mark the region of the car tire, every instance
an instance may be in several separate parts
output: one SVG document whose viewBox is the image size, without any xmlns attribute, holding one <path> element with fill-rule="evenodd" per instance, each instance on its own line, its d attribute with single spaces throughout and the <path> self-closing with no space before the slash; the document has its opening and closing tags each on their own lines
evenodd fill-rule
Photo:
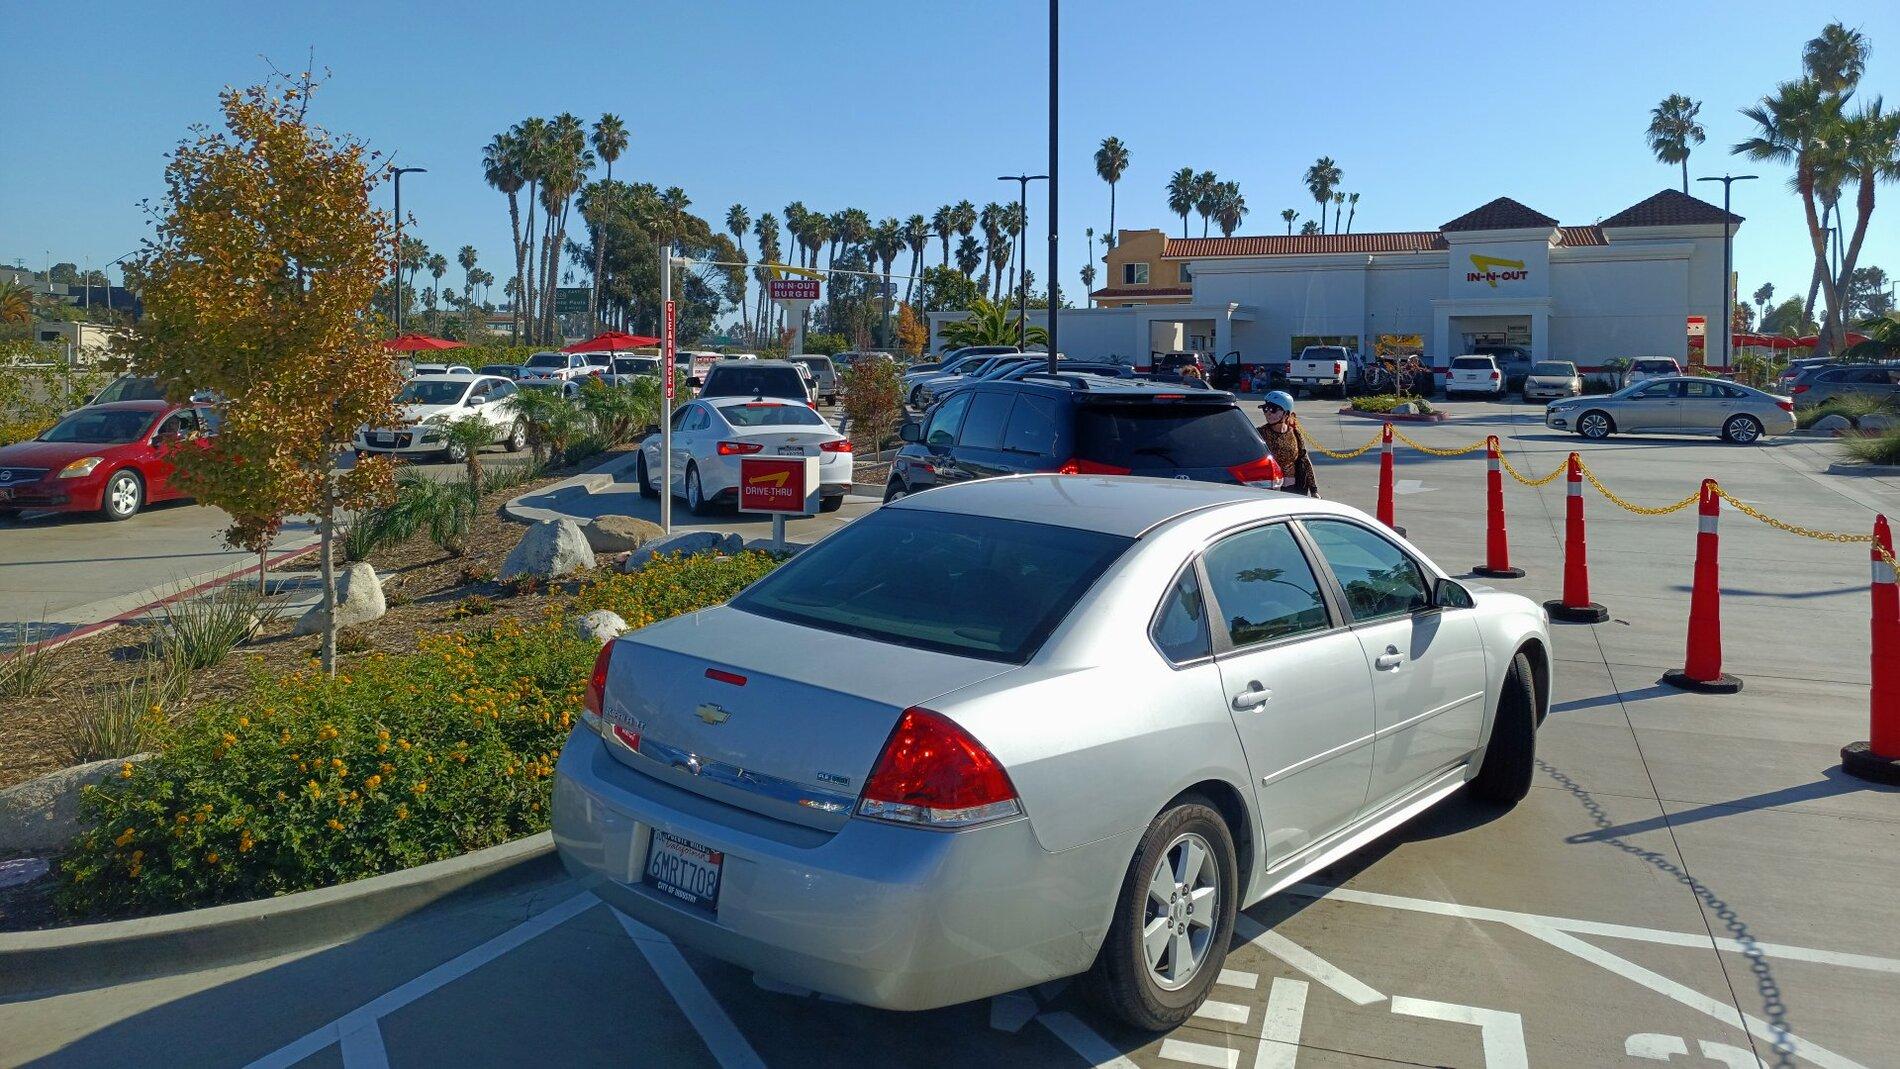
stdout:
<svg viewBox="0 0 1900 1069">
<path fill-rule="evenodd" d="M 1537 712 L 1534 678 L 1527 655 L 1520 651 L 1513 658 L 1507 671 L 1497 711 L 1478 774 L 1469 781 L 1468 789 L 1473 798 L 1509 808 L 1528 794 L 1535 769 L 1535 752 Z"/>
<path fill-rule="evenodd" d="M 655 500 L 660 496 L 657 488 L 652 485 L 650 474 L 644 450 L 637 454 L 636 467 L 636 479 L 640 495 L 644 499 Z"/>
<path fill-rule="evenodd" d="M 445 447 L 442 451 L 443 459 L 451 463 L 462 463 L 467 460 L 468 447 L 458 444 L 452 444 Z"/>
<path fill-rule="evenodd" d="M 820 512 L 825 513 L 835 513 L 841 509 L 845 501 L 844 494 L 820 498 Z"/>
<path fill-rule="evenodd" d="M 1753 444 L 1759 441 L 1763 432 L 1762 424 L 1751 415 L 1739 414 L 1729 418 L 1722 427 L 1721 437 L 1732 444 Z"/>
<path fill-rule="evenodd" d="M 514 453 L 520 452 L 527 444 L 527 429 L 525 423 L 520 420 L 515 420 L 512 424 L 503 444 L 507 452 Z"/>
<path fill-rule="evenodd" d="M 689 462 L 685 476 L 685 496 L 689 512 L 696 516 L 707 516 L 714 510 L 712 504 L 705 496 L 696 465 Z"/>
<path fill-rule="evenodd" d="M 1236 855 L 1230 830 L 1219 812 L 1198 796 L 1188 794 L 1158 816 L 1138 844 L 1128 868 L 1107 935 L 1086 981 L 1093 997 L 1106 1010 L 1137 1029 L 1160 1033 L 1181 1025 L 1201 1006 L 1224 964 L 1235 921 L 1238 887 Z M 1150 954 L 1148 936 L 1158 933 L 1167 935 L 1159 950 Z M 1172 984 L 1177 954 L 1186 959 L 1185 974 Z M 1186 877 L 1188 897 L 1174 898 L 1182 891 L 1182 876 Z"/>
<path fill-rule="evenodd" d="M 1606 413 L 1600 410 L 1589 410 L 1579 417 L 1576 424 L 1577 433 L 1586 439 L 1601 440 L 1610 436 L 1615 430 L 1612 418 Z"/>
<path fill-rule="evenodd" d="M 145 487 L 138 474 L 128 469 L 122 469 L 108 477 L 103 491 L 99 515 L 107 521 L 123 521 L 137 514 L 144 504 Z"/>
</svg>

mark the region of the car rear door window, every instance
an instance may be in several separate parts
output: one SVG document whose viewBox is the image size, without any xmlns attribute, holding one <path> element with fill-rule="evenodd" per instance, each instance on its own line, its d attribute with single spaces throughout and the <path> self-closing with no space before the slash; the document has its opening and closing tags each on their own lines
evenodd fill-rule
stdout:
<svg viewBox="0 0 1900 1069">
<path fill-rule="evenodd" d="M 1233 404 L 1193 404 L 1174 402 L 1134 403 L 1085 404 L 1077 414 L 1077 455 L 1088 460 L 1137 472 L 1191 468 L 1228 468 L 1261 459 L 1265 446 L 1247 417 Z"/>
<path fill-rule="evenodd" d="M 1407 614 L 1430 606 L 1429 586 L 1419 565 L 1397 545 L 1363 526 L 1336 520 L 1307 520 L 1306 529 L 1344 591 L 1348 608 L 1358 622 Z"/>
<path fill-rule="evenodd" d="M 1231 643 L 1237 648 L 1277 641 L 1329 628 L 1328 610 L 1316 574 L 1286 523 L 1279 523 L 1238 533 L 1222 540 L 1207 552 L 1204 560 L 1209 586 Z"/>
<path fill-rule="evenodd" d="M 957 440 L 959 445 L 970 448 L 995 450 L 1002 448 L 1004 432 L 1012 404 L 1012 397 L 1008 394 L 992 392 L 978 392 L 972 399 Z"/>
<path fill-rule="evenodd" d="M 1697 381 L 1682 383 L 1682 397 L 1699 400 L 1717 398 L 1725 395 L 1720 385 L 1712 382 Z"/>
<path fill-rule="evenodd" d="M 1005 429 L 1003 448 L 1009 451 L 1040 456 L 1054 456 L 1059 439 L 1058 403 L 1050 398 L 1025 393 L 1017 396 Z"/>
<path fill-rule="evenodd" d="M 956 444 L 958 428 L 970 401 L 969 393 L 962 393 L 954 396 L 940 404 L 930 416 L 924 439 L 926 445 L 941 447 L 948 447 Z"/>
<path fill-rule="evenodd" d="M 1172 662 L 1181 663 L 1207 656 L 1211 653 L 1211 642 L 1205 606 L 1196 572 L 1190 566 L 1170 589 L 1158 610 L 1150 632 L 1156 647 Z"/>
</svg>

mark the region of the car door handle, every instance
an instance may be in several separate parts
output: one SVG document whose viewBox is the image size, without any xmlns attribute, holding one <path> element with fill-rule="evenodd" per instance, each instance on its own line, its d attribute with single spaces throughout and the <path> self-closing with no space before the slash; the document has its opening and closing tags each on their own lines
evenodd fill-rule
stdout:
<svg viewBox="0 0 1900 1069">
<path fill-rule="evenodd" d="M 1403 657 L 1398 651 L 1396 647 L 1389 646 L 1386 652 L 1375 659 L 1375 666 L 1378 670 L 1385 671 L 1397 670 L 1403 662 Z"/>
<path fill-rule="evenodd" d="M 1232 698 L 1231 705 L 1234 711 L 1239 712 L 1251 711 L 1259 708 L 1271 700 L 1272 691 L 1264 688 L 1256 681 L 1252 681 L 1248 688 Z"/>
</svg>

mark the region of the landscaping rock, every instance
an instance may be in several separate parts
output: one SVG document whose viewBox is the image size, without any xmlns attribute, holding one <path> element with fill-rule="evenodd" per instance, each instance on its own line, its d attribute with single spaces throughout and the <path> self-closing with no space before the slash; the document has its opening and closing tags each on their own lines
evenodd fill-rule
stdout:
<svg viewBox="0 0 1900 1069">
<path fill-rule="evenodd" d="M 359 625 L 380 618 L 388 610 L 380 580 L 371 564 L 364 562 L 349 564 L 337 576 L 336 616 L 338 628 Z M 324 628 L 324 613 L 320 602 L 300 617 L 293 629 L 293 634 L 299 636 L 320 633 Z"/>
<path fill-rule="evenodd" d="M 644 544 L 631 554 L 622 569 L 627 572 L 639 572 L 655 556 L 664 556 L 676 553 L 686 556 L 719 551 L 724 544 L 724 539 L 716 533 L 704 531 L 692 531 L 681 533 L 660 541 Z"/>
<path fill-rule="evenodd" d="M 1838 414 L 1829 414 L 1817 420 L 1811 425 L 1810 429 L 1826 433 L 1832 433 L 1849 429 L 1851 425 L 1849 420 Z"/>
<path fill-rule="evenodd" d="M 630 516 L 618 515 L 608 515 L 599 517 L 585 525 L 582 529 L 588 543 L 595 553 L 615 553 L 633 550 L 662 537 L 664 531 L 658 524 Z"/>
<path fill-rule="evenodd" d="M 621 616 L 609 610 L 594 610 L 572 621 L 569 626 L 578 635 L 593 639 L 596 643 L 605 644 L 626 631 L 629 627 Z"/>
<path fill-rule="evenodd" d="M 1888 433 L 1900 428 L 1900 414 L 1890 413 L 1885 411 L 1872 413 L 1861 418 L 1860 426 L 1863 431 L 1873 433 Z"/>
<path fill-rule="evenodd" d="M 0 792 L 0 852 L 62 850 L 83 828 L 80 823 L 80 796 L 83 788 L 119 774 L 124 764 L 141 762 L 154 755 L 141 754 L 126 758 L 116 758 L 70 767 Z"/>
<path fill-rule="evenodd" d="M 498 578 L 504 582 L 519 577 L 553 578 L 596 567 L 594 554 L 582 529 L 572 519 L 563 518 L 555 520 L 545 520 L 530 527 L 513 550 L 506 556 Z"/>
<path fill-rule="evenodd" d="M 1415 415 L 1420 413 L 1421 409 L 1417 403 L 1408 401 L 1396 405 L 1390 412 L 1395 415 Z"/>
</svg>

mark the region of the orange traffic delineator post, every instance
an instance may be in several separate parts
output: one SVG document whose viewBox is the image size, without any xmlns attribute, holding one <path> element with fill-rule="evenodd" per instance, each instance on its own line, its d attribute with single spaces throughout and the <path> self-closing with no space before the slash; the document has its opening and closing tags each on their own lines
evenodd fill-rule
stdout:
<svg viewBox="0 0 1900 1069">
<path fill-rule="evenodd" d="M 1504 506 L 1500 445 L 1498 436 L 1493 435 L 1486 438 L 1487 464 L 1487 534 L 1485 563 L 1472 569 L 1474 575 L 1491 578 L 1520 578 L 1525 574 L 1523 570 L 1510 565 Z"/>
<path fill-rule="evenodd" d="M 1379 522 L 1389 527 L 1394 527 L 1394 427 L 1388 422 L 1383 424 L 1377 506 L 1376 511 Z"/>
<path fill-rule="evenodd" d="M 1590 600 L 1582 487 L 1583 479 L 1580 455 L 1572 451 L 1567 462 L 1566 533 L 1564 555 L 1563 598 L 1544 603 L 1550 618 L 1567 622 L 1598 623 L 1607 621 L 1609 614 L 1605 607 Z"/>
<path fill-rule="evenodd" d="M 1704 479 L 1699 498 L 1699 523 L 1684 668 L 1665 672 L 1662 682 L 1684 689 L 1708 693 L 1736 693 L 1742 689 L 1742 680 L 1722 671 L 1719 570 L 1719 546 L 1717 528 L 1721 502 L 1714 480 Z"/>
<path fill-rule="evenodd" d="M 1843 770 L 1860 778 L 1886 784 L 1900 785 L 1900 590 L 1893 565 L 1893 540 L 1886 516 L 1876 516 L 1871 552 L 1872 564 L 1871 600 L 1872 604 L 1871 637 L 1870 740 L 1851 743 L 1841 750 Z"/>
</svg>

